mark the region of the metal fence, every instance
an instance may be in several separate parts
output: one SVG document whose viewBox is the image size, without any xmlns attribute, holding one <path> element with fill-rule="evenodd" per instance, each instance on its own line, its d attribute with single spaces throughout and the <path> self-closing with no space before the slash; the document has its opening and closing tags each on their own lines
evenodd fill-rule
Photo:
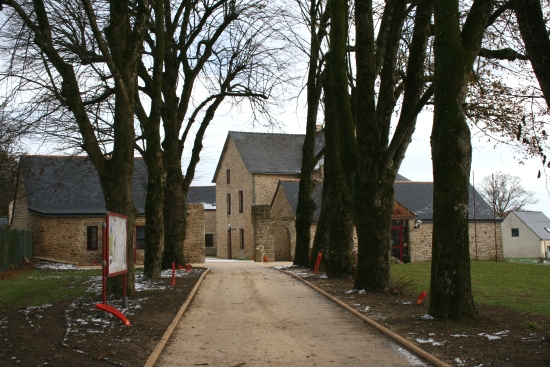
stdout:
<svg viewBox="0 0 550 367">
<path fill-rule="evenodd" d="M 9 266 L 22 263 L 24 260 L 23 255 L 29 259 L 31 258 L 32 252 L 31 231 L 23 230 L 10 230 L 5 226 L 0 226 L 0 271 L 6 270 Z"/>
</svg>

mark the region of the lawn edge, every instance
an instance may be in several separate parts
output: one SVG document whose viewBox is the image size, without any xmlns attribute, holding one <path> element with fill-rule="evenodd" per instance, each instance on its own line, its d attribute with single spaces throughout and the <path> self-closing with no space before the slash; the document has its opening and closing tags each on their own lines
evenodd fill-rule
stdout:
<svg viewBox="0 0 550 367">
<path fill-rule="evenodd" d="M 420 357 L 438 367 L 453 367 L 433 355 L 420 348 L 406 339 L 362 314 L 348 305 L 304 279 L 292 273 L 280 269 L 276 269 L 283 273 L 290 275 L 299 280 L 308 286 L 337 304 L 359 318 L 375 328 L 388 337 L 392 339 L 407 349 L 414 354 Z"/>
<path fill-rule="evenodd" d="M 196 292 L 200 286 L 203 280 L 210 270 L 208 267 L 205 272 L 201 276 L 185 301 L 162 337 L 144 365 L 144 367 L 153 367 L 156 363 L 172 334 L 184 313 L 193 299 Z"/>
</svg>

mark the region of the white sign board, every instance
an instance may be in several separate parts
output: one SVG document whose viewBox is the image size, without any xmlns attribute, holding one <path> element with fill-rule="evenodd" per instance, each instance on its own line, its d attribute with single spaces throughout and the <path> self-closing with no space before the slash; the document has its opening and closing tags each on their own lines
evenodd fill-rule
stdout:
<svg viewBox="0 0 550 367">
<path fill-rule="evenodd" d="M 107 272 L 108 276 L 118 275 L 127 272 L 127 217 L 109 211 L 106 216 L 108 243 L 106 258 L 107 262 Z"/>
</svg>

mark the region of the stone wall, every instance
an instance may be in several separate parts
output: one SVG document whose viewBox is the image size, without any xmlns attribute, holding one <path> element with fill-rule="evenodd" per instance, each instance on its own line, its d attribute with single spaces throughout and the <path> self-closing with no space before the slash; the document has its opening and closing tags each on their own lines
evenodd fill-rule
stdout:
<svg viewBox="0 0 550 367">
<path fill-rule="evenodd" d="M 188 204 L 187 208 L 189 215 L 187 218 L 187 226 L 186 235 L 184 243 L 184 255 L 186 263 L 192 263 L 196 264 L 205 262 L 205 249 L 204 245 L 205 237 L 205 212 L 202 204 Z"/>
<path fill-rule="evenodd" d="M 470 251 L 470 259 L 476 259 L 476 241 L 477 243 L 477 260 L 494 260 L 496 252 L 499 260 L 503 258 L 502 232 L 500 227 L 502 223 L 496 222 L 496 245 L 497 249 L 495 252 L 495 232 L 494 223 L 490 222 L 477 222 L 474 229 L 474 223 L 469 223 Z M 409 221 L 411 252 L 411 261 L 418 262 L 427 261 L 431 261 L 432 251 L 432 240 L 433 222 L 425 222 L 421 224 L 420 228 L 413 228 L 413 221 Z"/>
<path fill-rule="evenodd" d="M 19 177 L 15 200 L 14 199 L 13 209 L 10 226 L 11 229 L 26 230 L 31 230 L 32 224 L 32 215 L 29 213 L 28 208 L 27 200 L 25 192 L 25 187 L 23 183 L 23 178 L 21 173 Z"/>
<path fill-rule="evenodd" d="M 263 255 L 267 256 L 268 261 L 274 261 L 275 257 L 276 244 L 275 243 L 275 232 L 279 230 L 283 227 L 287 229 L 290 242 L 290 253 L 291 259 L 294 259 L 296 243 L 295 218 L 293 216 L 289 217 L 284 217 L 272 218 L 270 212 L 270 207 L 267 205 L 257 205 L 252 207 L 252 218 L 254 226 L 254 235 L 255 261 L 259 262 L 263 262 Z"/>
</svg>

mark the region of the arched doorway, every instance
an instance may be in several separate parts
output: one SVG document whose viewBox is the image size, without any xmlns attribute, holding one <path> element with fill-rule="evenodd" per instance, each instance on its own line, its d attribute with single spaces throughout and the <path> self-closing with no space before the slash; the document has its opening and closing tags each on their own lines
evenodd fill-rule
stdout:
<svg viewBox="0 0 550 367">
<path fill-rule="evenodd" d="M 280 225 L 275 228 L 274 234 L 274 243 L 275 261 L 291 261 L 291 245 L 290 234 L 288 230 L 285 226 Z"/>
</svg>

